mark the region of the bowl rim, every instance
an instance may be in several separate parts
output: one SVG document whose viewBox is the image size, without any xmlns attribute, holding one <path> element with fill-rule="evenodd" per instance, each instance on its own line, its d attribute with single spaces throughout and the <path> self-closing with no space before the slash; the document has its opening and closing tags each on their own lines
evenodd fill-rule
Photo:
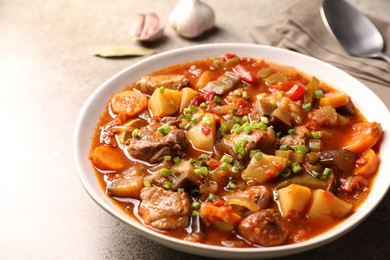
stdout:
<svg viewBox="0 0 390 260">
<path fill-rule="evenodd" d="M 255 44 L 235 43 L 216 43 L 189 46 L 160 53 L 143 59 L 121 70 L 102 83 L 87 99 L 81 108 L 76 121 L 73 140 L 73 151 L 79 178 L 84 188 L 92 199 L 106 211 L 128 225 L 134 230 L 146 237 L 166 246 L 190 253 L 207 256 L 232 258 L 237 257 L 274 257 L 297 253 L 309 250 L 331 242 L 348 232 L 371 214 L 385 196 L 390 186 L 390 177 L 384 185 L 386 189 L 376 192 L 375 198 L 369 195 L 359 209 L 364 205 L 364 214 L 355 213 L 334 228 L 308 240 L 296 244 L 271 247 L 239 248 L 233 248 L 189 242 L 183 240 L 160 234 L 138 223 L 131 223 L 135 220 L 121 213 L 119 207 L 110 201 L 101 188 L 90 164 L 90 169 L 93 173 L 94 183 L 86 168 L 85 161 L 88 157 L 82 144 L 86 144 L 88 152 L 91 144 L 89 138 L 85 139 L 82 134 L 85 125 L 92 125 L 94 130 L 98 121 L 88 116 L 97 100 L 105 100 L 104 107 L 108 101 L 109 97 L 103 95 L 104 91 L 127 78 L 133 78 L 128 80 L 128 84 L 136 80 L 130 74 L 139 69 L 149 65 L 154 62 L 179 56 L 186 56 L 190 51 L 193 56 L 200 52 L 198 60 L 210 57 L 211 56 L 200 54 L 204 52 L 215 53 L 214 57 L 218 56 L 217 52 L 226 53 L 222 50 L 230 50 L 233 54 L 245 49 L 245 52 L 258 51 L 278 53 L 282 56 L 290 57 L 294 60 L 317 64 L 321 67 L 343 77 L 349 82 L 353 82 L 357 88 L 370 98 L 380 110 L 387 110 L 380 123 L 385 125 L 385 129 L 389 130 L 390 114 L 386 106 L 371 90 L 359 81 L 343 71 L 331 65 L 317 59 L 295 52 L 275 47 Z M 126 85 L 114 87 L 116 92 L 124 89 Z M 383 150 L 384 142 L 389 143 L 389 139 L 386 135 L 381 144 Z M 93 132 L 86 134 L 91 138 Z M 149 73 L 157 70 L 151 68 Z M 167 67 L 161 64 L 160 69 Z M 327 79 L 319 79 L 328 83 Z M 298 67 L 299 71 L 307 72 Z M 258 58 L 254 54 L 250 57 Z M 178 64 L 172 61 L 171 65 Z M 102 110 L 98 112 L 99 116 L 103 111 Z M 98 185 L 98 190 L 93 186 Z M 385 167 L 389 169 L 387 162 Z M 366 202 L 370 197 L 370 203 Z"/>
</svg>

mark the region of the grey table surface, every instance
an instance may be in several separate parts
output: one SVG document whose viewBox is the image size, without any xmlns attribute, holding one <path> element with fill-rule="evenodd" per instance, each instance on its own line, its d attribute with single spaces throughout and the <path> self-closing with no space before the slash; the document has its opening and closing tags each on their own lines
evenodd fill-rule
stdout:
<svg viewBox="0 0 390 260">
<path fill-rule="evenodd" d="M 91 200 L 83 188 L 77 174 L 72 151 L 73 130 L 78 113 L 83 103 L 99 84 L 120 70 L 142 59 L 142 57 L 127 59 L 105 59 L 94 57 L 94 52 L 104 46 L 112 44 L 134 44 L 128 33 L 134 16 L 138 12 L 157 12 L 165 23 L 176 0 L 154 1 L 119 0 L 115 1 L 59 0 L 54 1 L 40 0 L 1 0 L 0 5 L 0 142 L 2 151 L 0 157 L 1 166 L 0 197 L 0 259 L 207 259 L 164 247 L 139 235 L 107 213 Z M 193 42 L 179 37 L 167 26 L 165 39 L 151 46 L 159 52 L 185 46 L 213 42 L 232 42 L 253 43 L 248 32 L 254 25 L 279 18 L 281 11 L 294 4 L 297 0 L 223 0 L 206 0 L 216 10 L 218 30 Z M 354 230 L 331 244 L 285 259 L 390 259 L 390 196 L 388 195 L 373 214 Z M 349 0 L 363 11 L 390 21 L 390 0 Z M 380 97 L 390 94 L 387 88 L 377 92 Z"/>
</svg>

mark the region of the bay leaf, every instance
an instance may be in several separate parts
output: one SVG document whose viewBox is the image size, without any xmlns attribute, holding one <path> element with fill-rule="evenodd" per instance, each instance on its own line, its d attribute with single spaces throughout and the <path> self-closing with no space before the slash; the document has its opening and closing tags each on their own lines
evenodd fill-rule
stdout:
<svg viewBox="0 0 390 260">
<path fill-rule="evenodd" d="M 128 57 L 137 56 L 143 56 L 153 54 L 156 50 L 134 45 L 110 45 L 112 46 L 107 46 L 101 49 L 97 52 L 96 51 L 95 56 L 97 56 L 105 58 Z"/>
</svg>

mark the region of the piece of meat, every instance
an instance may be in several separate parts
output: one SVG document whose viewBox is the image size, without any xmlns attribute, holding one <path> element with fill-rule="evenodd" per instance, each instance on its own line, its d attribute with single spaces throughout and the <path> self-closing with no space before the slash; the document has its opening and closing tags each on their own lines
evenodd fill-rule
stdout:
<svg viewBox="0 0 390 260">
<path fill-rule="evenodd" d="M 265 209 L 254 213 L 253 213 L 247 217 L 239 223 L 238 230 L 239 234 L 247 240 L 253 243 L 263 246 L 267 247 L 272 246 L 276 246 L 280 245 L 286 240 L 288 233 L 287 229 L 281 220 L 281 216 L 279 212 L 275 210 L 271 209 Z"/>
<path fill-rule="evenodd" d="M 320 109 L 315 109 L 311 112 L 309 114 L 309 118 L 315 122 L 320 126 L 326 126 L 326 127 L 339 125 L 339 116 L 335 109 L 331 106 L 325 106 L 323 107 L 318 108 Z"/>
<path fill-rule="evenodd" d="M 150 95 L 153 94 L 154 90 L 161 87 L 164 87 L 168 89 L 179 90 L 182 88 L 186 87 L 189 83 L 189 79 L 183 75 L 148 75 L 143 77 L 138 81 L 136 83 L 135 88 L 139 90 L 143 93 Z"/>
<path fill-rule="evenodd" d="M 228 154 L 235 158 L 237 160 L 244 161 L 248 159 L 250 151 L 255 149 L 268 148 L 274 145 L 276 138 L 274 132 L 270 130 L 266 131 L 262 130 L 253 129 L 251 134 L 247 134 L 244 132 L 237 134 L 230 134 L 218 141 L 215 147 L 216 150 L 219 155 Z M 244 139 L 246 143 L 244 146 L 245 150 L 245 154 L 241 154 L 234 149 L 239 145 L 243 143 Z"/>
<path fill-rule="evenodd" d="M 208 84 L 203 88 L 202 89 L 203 92 L 213 92 L 217 94 L 218 95 L 222 95 L 228 92 L 241 80 L 241 76 L 235 73 L 230 71 L 226 71 L 223 75 L 218 78 L 218 80 L 208 82 Z"/>
<path fill-rule="evenodd" d="M 172 158 L 178 156 L 183 157 L 186 150 L 189 146 L 189 143 L 186 137 L 184 130 L 178 129 L 174 126 L 170 126 L 170 130 L 168 134 L 162 135 L 157 129 L 162 125 L 158 124 L 152 124 L 141 128 L 139 134 L 137 138 L 132 138 L 128 147 L 128 152 L 133 158 L 145 161 L 149 163 L 156 163 L 160 162 L 164 160 L 164 156 L 172 156 Z"/>
<path fill-rule="evenodd" d="M 311 134 L 310 133 L 310 132 L 306 126 L 299 126 L 294 128 L 294 134 L 285 136 L 280 139 L 280 143 L 285 145 L 289 145 L 293 150 L 296 145 L 306 145 L 309 138 Z"/>
<path fill-rule="evenodd" d="M 272 113 L 277 107 L 277 105 L 272 103 L 268 100 L 263 98 L 264 99 L 259 99 L 255 101 L 252 105 L 252 110 L 250 114 L 249 115 L 252 121 L 260 121 L 262 116 L 270 116 Z"/>
<path fill-rule="evenodd" d="M 350 193 L 356 190 L 363 190 L 368 186 L 368 182 L 367 179 L 361 176 L 350 176 L 345 179 L 340 179 L 341 184 L 339 188 L 339 190 L 345 192 Z"/>
<path fill-rule="evenodd" d="M 163 125 L 174 126 L 178 128 L 181 122 L 181 119 L 178 117 L 170 116 L 166 116 L 162 118 L 160 118 L 155 122 Z"/>
<path fill-rule="evenodd" d="M 146 224 L 158 229 L 165 230 L 185 229 L 189 224 L 191 205 L 187 193 L 181 193 L 165 190 L 160 187 L 144 187 L 141 192 L 141 203 L 139 209 L 139 215 L 142 217 Z"/>
</svg>

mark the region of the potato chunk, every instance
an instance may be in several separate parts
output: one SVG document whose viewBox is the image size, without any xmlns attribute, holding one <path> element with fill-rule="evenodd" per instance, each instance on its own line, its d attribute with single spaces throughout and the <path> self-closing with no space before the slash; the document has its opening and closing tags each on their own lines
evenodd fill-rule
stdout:
<svg viewBox="0 0 390 260">
<path fill-rule="evenodd" d="M 352 209 L 352 204 L 346 202 L 340 199 L 333 194 L 329 191 L 320 189 L 316 189 L 312 194 L 312 202 L 309 209 L 308 214 L 308 219 L 324 219 L 341 218 L 347 215 Z"/>
<path fill-rule="evenodd" d="M 203 117 L 201 121 L 197 124 L 189 129 L 186 135 L 187 139 L 191 142 L 194 147 L 201 150 L 212 152 L 216 141 L 216 131 L 215 118 L 213 114 L 208 114 L 206 113 Z"/>
<path fill-rule="evenodd" d="M 149 108 L 153 114 L 154 116 L 161 117 L 172 115 L 176 113 L 179 109 L 181 104 L 182 92 L 180 91 L 173 90 L 169 89 L 165 89 L 157 88 L 153 93 L 149 101 Z"/>
<path fill-rule="evenodd" d="M 261 158 L 257 152 L 252 158 L 247 168 L 243 171 L 242 175 L 244 179 L 253 179 L 261 183 L 273 179 L 279 175 L 289 164 L 289 160 L 285 158 L 269 155 L 262 153 Z"/>
<path fill-rule="evenodd" d="M 191 100 L 199 93 L 191 88 L 186 87 L 181 90 L 182 94 L 181 104 L 180 106 L 180 110 L 181 112 L 190 105 L 191 101 Z"/>
<path fill-rule="evenodd" d="M 311 197 L 311 190 L 307 187 L 299 185 L 293 184 L 279 190 L 279 201 L 283 216 L 283 217 L 287 217 L 288 215 L 291 211 L 297 211 L 299 212 L 304 210 L 307 206 L 310 201 Z"/>
<path fill-rule="evenodd" d="M 112 182 L 110 184 L 107 188 L 107 192 L 112 196 L 123 197 L 134 198 L 139 199 L 142 188 L 144 187 L 143 182 L 143 177 L 141 176 L 130 176 L 132 177 L 123 178 L 115 180 Z"/>
</svg>

